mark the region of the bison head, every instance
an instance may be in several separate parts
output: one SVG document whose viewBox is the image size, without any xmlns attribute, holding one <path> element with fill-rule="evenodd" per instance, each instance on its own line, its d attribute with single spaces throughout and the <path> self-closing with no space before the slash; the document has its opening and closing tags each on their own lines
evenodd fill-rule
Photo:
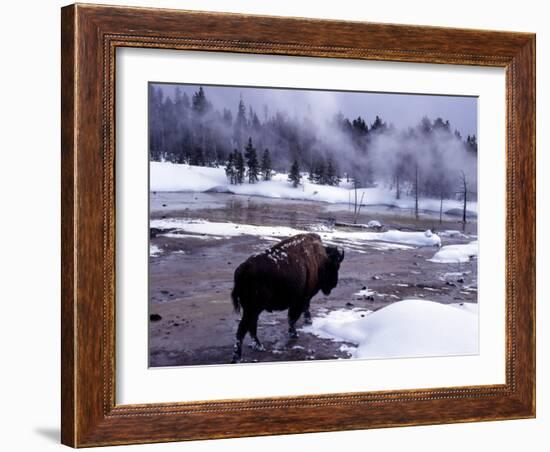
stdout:
<svg viewBox="0 0 550 452">
<path fill-rule="evenodd" d="M 327 260 L 321 271 L 320 278 L 320 285 L 322 292 L 326 295 L 330 294 L 331 290 L 335 288 L 338 282 L 338 273 L 340 265 L 344 258 L 344 249 L 340 250 L 335 247 L 327 246 L 325 248 L 327 256 Z"/>
</svg>

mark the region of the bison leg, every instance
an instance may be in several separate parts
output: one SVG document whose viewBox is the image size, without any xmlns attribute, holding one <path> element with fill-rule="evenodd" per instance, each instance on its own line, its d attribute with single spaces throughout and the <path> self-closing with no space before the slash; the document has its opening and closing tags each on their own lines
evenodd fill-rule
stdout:
<svg viewBox="0 0 550 452">
<path fill-rule="evenodd" d="M 288 316 L 289 329 L 288 331 L 289 337 L 293 338 L 297 338 L 298 334 L 296 330 L 295 325 L 300 316 L 302 312 L 302 311 L 301 307 L 293 306 L 289 307 Z"/>
<path fill-rule="evenodd" d="M 251 320 L 249 324 L 249 331 L 252 338 L 251 348 L 256 351 L 265 351 L 265 347 L 262 345 L 257 336 L 257 328 L 258 316 L 257 316 L 252 319 Z"/>
<path fill-rule="evenodd" d="M 241 361 L 242 351 L 242 342 L 236 341 L 233 348 L 233 354 L 232 358 L 231 363 L 238 363 Z"/>
<path fill-rule="evenodd" d="M 234 351 L 232 361 L 232 363 L 237 363 L 241 361 L 242 351 L 242 342 L 249 328 L 250 316 L 246 310 L 241 319 L 237 330 L 236 337 L 236 341 L 234 345 Z"/>
<path fill-rule="evenodd" d="M 259 313 L 255 312 L 245 311 L 242 317 L 237 330 L 232 363 L 237 363 L 241 361 L 242 351 L 242 342 L 247 332 L 250 332 L 253 342 L 253 349 L 263 352 L 264 348 L 257 337 L 257 324 Z"/>
<path fill-rule="evenodd" d="M 312 324 L 312 322 L 310 310 L 310 301 L 309 299 L 306 303 L 306 305 L 304 311 L 304 323 L 308 325 Z"/>
</svg>

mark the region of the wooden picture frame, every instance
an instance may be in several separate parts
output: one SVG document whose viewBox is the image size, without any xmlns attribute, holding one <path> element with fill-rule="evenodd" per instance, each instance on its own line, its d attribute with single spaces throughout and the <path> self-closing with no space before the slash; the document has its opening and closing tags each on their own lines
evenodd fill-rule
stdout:
<svg viewBox="0 0 550 452">
<path fill-rule="evenodd" d="M 203 439 L 493 420 L 535 417 L 535 34 L 273 17 L 75 4 L 62 8 L 62 369 L 62 443 L 75 447 Z M 115 50 L 119 47 L 137 47 L 338 58 L 501 67 L 506 69 L 506 381 L 500 385 L 351 393 L 201 402 L 180 402 L 140 405 L 116 405 L 115 400 L 115 104 Z"/>
</svg>

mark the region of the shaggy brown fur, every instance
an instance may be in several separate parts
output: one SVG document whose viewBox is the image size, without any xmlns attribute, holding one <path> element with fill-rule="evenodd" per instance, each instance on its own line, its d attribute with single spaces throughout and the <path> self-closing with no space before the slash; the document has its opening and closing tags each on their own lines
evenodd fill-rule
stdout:
<svg viewBox="0 0 550 452">
<path fill-rule="evenodd" d="M 264 252 L 250 257 L 236 269 L 234 277 L 234 288 L 231 294 L 234 306 L 237 311 L 242 308 L 243 314 L 237 332 L 237 338 L 232 362 L 240 362 L 243 337 L 249 332 L 253 340 L 253 347 L 263 351 L 263 347 L 257 337 L 257 320 L 262 311 L 284 310 L 288 309 L 289 333 L 292 337 L 298 337 L 294 326 L 301 314 L 305 313 L 306 322 L 310 319 L 309 310 L 310 299 L 321 290 L 326 296 L 337 285 L 339 268 L 345 253 L 334 247 L 325 247 L 317 234 L 310 233 L 293 236 L 278 243 Z"/>
</svg>

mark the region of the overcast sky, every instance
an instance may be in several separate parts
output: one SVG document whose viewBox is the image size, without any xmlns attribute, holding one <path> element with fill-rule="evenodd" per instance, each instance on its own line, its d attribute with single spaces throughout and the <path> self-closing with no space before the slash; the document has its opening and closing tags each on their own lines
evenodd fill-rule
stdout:
<svg viewBox="0 0 550 452">
<path fill-rule="evenodd" d="M 477 134 L 477 97 L 432 95 L 375 93 L 369 92 L 327 91 L 297 89 L 202 85 L 206 95 L 215 108 L 221 111 L 224 108 L 230 109 L 234 116 L 240 97 L 245 102 L 247 109 L 250 104 L 262 121 L 264 116 L 264 105 L 268 106 L 270 116 L 278 110 L 286 111 L 291 115 L 301 116 L 306 112 L 318 119 L 328 119 L 340 111 L 351 120 L 359 116 L 363 117 L 370 126 L 377 114 L 388 123 L 393 123 L 398 129 L 416 126 L 423 116 L 427 116 L 432 120 L 438 117 L 449 120 L 453 128 L 458 129 L 464 137 L 468 135 Z M 201 85 L 172 84 L 154 84 L 163 88 L 164 94 L 173 98 L 175 91 L 178 86 L 191 97 Z"/>
</svg>

